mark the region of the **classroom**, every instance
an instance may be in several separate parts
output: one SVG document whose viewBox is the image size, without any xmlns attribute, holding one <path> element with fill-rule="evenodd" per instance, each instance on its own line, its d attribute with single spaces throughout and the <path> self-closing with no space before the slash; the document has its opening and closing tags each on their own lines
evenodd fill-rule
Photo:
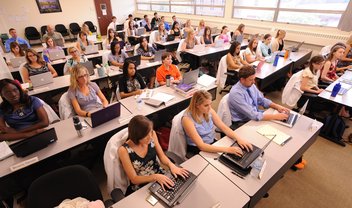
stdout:
<svg viewBox="0 0 352 208">
<path fill-rule="evenodd" d="M 252 207 L 349 207 L 352 201 L 349 195 L 352 183 L 349 177 L 352 159 L 352 80 L 352 0 L 322 0 L 313 2 L 285 0 L 252 1 L 236 0 L 132 0 L 128 1 L 110 0 L 37 0 L 33 1 L 1 0 L 0 16 L 0 207 Z"/>
</svg>

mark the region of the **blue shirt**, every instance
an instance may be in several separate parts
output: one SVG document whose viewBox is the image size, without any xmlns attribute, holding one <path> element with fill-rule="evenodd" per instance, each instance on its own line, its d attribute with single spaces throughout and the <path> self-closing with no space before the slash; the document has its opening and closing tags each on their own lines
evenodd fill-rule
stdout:
<svg viewBox="0 0 352 208">
<path fill-rule="evenodd" d="M 5 44 L 5 48 L 6 52 L 10 52 L 10 46 L 11 42 L 13 42 L 17 41 L 17 43 L 21 45 L 22 44 L 26 44 L 29 49 L 30 47 L 30 46 L 28 42 L 26 40 L 19 37 L 15 38 L 11 37 L 13 38 L 11 38 L 7 40 L 6 40 Z"/>
<path fill-rule="evenodd" d="M 272 51 L 272 49 L 271 44 L 267 45 L 263 43 L 260 44 L 260 49 L 263 57 L 266 57 L 271 55 Z"/>
<path fill-rule="evenodd" d="M 232 120 L 233 122 L 242 121 L 254 120 L 258 121 L 263 119 L 263 111 L 257 108 L 262 105 L 264 108 L 268 108 L 272 102 L 271 100 L 265 98 L 261 92 L 257 88 L 254 84 L 248 88 L 242 85 L 239 80 L 237 84 L 232 87 L 229 96 L 228 102 L 231 114 Z"/>
<path fill-rule="evenodd" d="M 214 142 L 215 137 L 213 120 L 212 119 L 211 113 L 209 113 L 209 119 L 208 123 L 204 118 L 201 123 L 197 123 L 193 118 L 189 112 L 186 112 L 184 116 L 185 116 L 191 119 L 193 122 L 197 132 L 202 139 L 204 143 L 210 144 Z M 187 144 L 192 146 L 196 146 L 196 145 L 187 134 L 185 134 L 186 136 Z"/>
<path fill-rule="evenodd" d="M 168 23 L 164 22 L 165 30 L 169 31 L 170 29 L 170 27 Z"/>
<path fill-rule="evenodd" d="M 32 96 L 28 97 L 31 101 L 31 106 L 26 106 L 20 109 L 15 111 L 8 114 L 5 114 L 0 108 L 0 115 L 10 127 L 15 129 L 17 130 L 21 130 L 26 128 L 38 122 L 40 120 L 39 119 L 36 112 L 39 108 L 43 106 L 42 102 L 36 97 Z"/>
</svg>

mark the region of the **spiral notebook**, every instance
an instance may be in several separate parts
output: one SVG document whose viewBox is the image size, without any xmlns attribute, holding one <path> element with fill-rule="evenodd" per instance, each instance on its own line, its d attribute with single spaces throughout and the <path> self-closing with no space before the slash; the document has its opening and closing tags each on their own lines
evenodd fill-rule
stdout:
<svg viewBox="0 0 352 208">
<path fill-rule="evenodd" d="M 283 146 L 284 145 L 292 138 L 291 136 L 286 134 L 279 130 L 269 125 L 263 125 L 258 128 L 256 132 L 264 136 L 269 139 L 271 139 L 274 137 L 275 137 L 273 141 L 279 145 Z"/>
</svg>

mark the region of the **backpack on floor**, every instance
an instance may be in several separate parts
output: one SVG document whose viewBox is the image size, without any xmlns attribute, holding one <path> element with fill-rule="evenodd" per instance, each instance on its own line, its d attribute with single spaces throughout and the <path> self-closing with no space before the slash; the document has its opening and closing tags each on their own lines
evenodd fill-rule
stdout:
<svg viewBox="0 0 352 208">
<path fill-rule="evenodd" d="M 321 129 L 320 134 L 321 136 L 331 140 L 334 141 L 340 141 L 342 140 L 342 136 L 344 132 L 346 127 L 345 123 L 341 117 L 335 114 L 334 115 L 330 115 L 325 119 L 323 127 Z"/>
</svg>

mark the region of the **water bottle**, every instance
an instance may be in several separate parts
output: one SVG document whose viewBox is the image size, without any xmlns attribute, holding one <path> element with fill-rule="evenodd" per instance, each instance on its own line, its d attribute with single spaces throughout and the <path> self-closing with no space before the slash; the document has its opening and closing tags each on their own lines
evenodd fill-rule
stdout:
<svg viewBox="0 0 352 208">
<path fill-rule="evenodd" d="M 287 59 L 289 56 L 290 51 L 287 49 L 286 50 L 286 51 L 284 55 L 284 59 Z"/>
<path fill-rule="evenodd" d="M 278 53 L 275 57 L 273 64 L 273 66 L 275 66 L 276 67 L 278 63 L 279 57 Z"/>
<path fill-rule="evenodd" d="M 169 87 L 170 87 L 170 82 L 171 76 L 170 75 L 166 75 L 166 86 Z"/>
<path fill-rule="evenodd" d="M 136 99 L 137 106 L 137 110 L 141 110 L 142 108 L 142 99 L 140 95 L 138 95 Z"/>
<path fill-rule="evenodd" d="M 50 63 L 49 57 L 45 54 L 44 53 L 43 58 L 46 63 Z"/>
<path fill-rule="evenodd" d="M 98 68 L 98 73 L 99 77 L 101 77 L 105 76 L 105 70 L 104 66 L 102 66 Z"/>
<path fill-rule="evenodd" d="M 121 98 L 119 90 L 119 85 L 117 82 L 116 89 L 116 97 L 117 101 L 121 100 Z"/>
<path fill-rule="evenodd" d="M 339 83 L 335 84 L 335 86 L 333 88 L 331 95 L 331 97 L 336 97 L 336 96 L 340 90 L 341 89 L 341 85 L 342 84 Z"/>
<path fill-rule="evenodd" d="M 76 130 L 79 137 L 82 137 L 82 125 L 79 118 L 80 117 L 74 116 L 73 119 L 74 126 Z"/>
</svg>

